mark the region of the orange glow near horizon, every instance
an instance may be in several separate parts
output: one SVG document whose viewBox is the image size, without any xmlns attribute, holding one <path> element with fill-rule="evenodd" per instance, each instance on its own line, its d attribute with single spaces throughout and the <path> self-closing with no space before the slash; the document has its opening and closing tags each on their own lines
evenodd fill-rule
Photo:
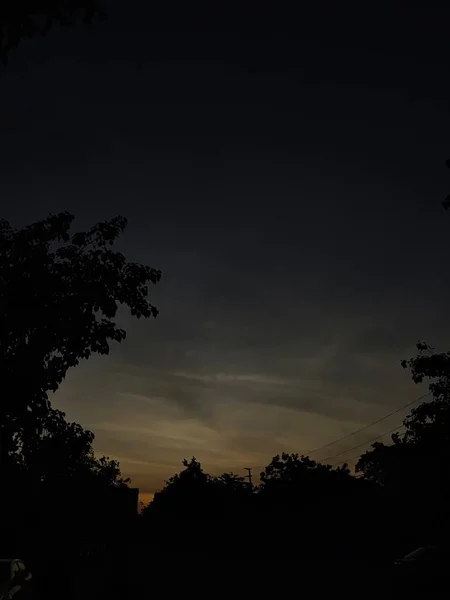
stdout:
<svg viewBox="0 0 450 600">
<path fill-rule="evenodd" d="M 150 493 L 140 492 L 139 497 L 139 502 L 141 502 L 145 505 L 146 505 L 150 502 L 151 502 L 154 496 L 154 493 Z"/>
</svg>

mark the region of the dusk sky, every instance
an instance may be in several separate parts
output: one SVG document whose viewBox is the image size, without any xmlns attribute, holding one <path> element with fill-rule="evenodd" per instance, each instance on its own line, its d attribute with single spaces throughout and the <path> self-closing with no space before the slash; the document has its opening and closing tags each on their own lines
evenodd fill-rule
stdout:
<svg viewBox="0 0 450 600">
<path fill-rule="evenodd" d="M 450 191 L 450 173 L 444 163 L 450 156 L 450 9 L 411 10 L 407 3 L 393 2 L 389 13 L 356 11 L 360 3 L 304 2 L 302 14 L 286 8 L 226 14 L 215 8 L 208 13 L 189 2 L 186 9 L 154 9 L 143 0 L 105 2 L 110 19 L 96 26 L 52 31 L 48 37 L 24 41 L 0 72 L 0 215 L 19 227 L 65 209 L 75 215 L 78 229 L 123 213 L 130 224 L 117 246 L 129 258 L 163 270 L 162 279 L 149 298 L 161 310 L 157 320 L 137 321 L 123 313 L 119 319 L 129 336 L 106 357 L 94 357 L 71 371 L 54 398 L 54 405 L 96 434 L 95 450 L 117 459 L 145 500 L 179 469 L 183 458 L 195 455 L 209 472 L 260 470 L 277 452 L 306 452 L 342 437 L 424 394 L 399 363 L 414 354 L 416 340 L 424 339 L 440 350 L 448 350 L 450 289 L 448 276 L 450 219 L 440 204 Z M 312 456 L 319 459 L 342 452 L 401 424 L 405 411 Z M 359 453 L 353 450 L 330 461 L 336 464 Z"/>
</svg>

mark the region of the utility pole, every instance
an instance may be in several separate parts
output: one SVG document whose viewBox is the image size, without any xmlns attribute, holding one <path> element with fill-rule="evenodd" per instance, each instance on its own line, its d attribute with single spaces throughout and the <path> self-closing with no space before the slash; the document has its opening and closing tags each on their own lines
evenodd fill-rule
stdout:
<svg viewBox="0 0 450 600">
<path fill-rule="evenodd" d="M 248 471 L 248 475 L 245 477 L 248 477 L 249 483 L 249 487 L 251 492 L 253 490 L 252 479 L 252 468 L 246 468 L 244 469 Z"/>
</svg>

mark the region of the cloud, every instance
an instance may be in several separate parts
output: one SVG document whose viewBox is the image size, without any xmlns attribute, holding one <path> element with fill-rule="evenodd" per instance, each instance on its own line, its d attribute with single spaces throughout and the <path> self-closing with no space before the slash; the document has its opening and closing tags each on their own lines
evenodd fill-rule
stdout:
<svg viewBox="0 0 450 600">
<path fill-rule="evenodd" d="M 289 380 L 276 377 L 265 376 L 264 374 L 259 374 L 255 373 L 251 374 L 239 374 L 221 373 L 209 374 L 181 372 L 174 372 L 169 374 L 178 377 L 185 378 L 189 380 L 200 381 L 206 383 L 221 383 L 233 385 L 252 384 L 268 386 L 282 386 L 293 384 Z"/>
<path fill-rule="evenodd" d="M 123 469 L 149 494 L 179 467 L 183 457 L 196 454 L 213 470 L 267 462 L 273 453 L 317 447 L 379 417 L 420 394 L 398 362 L 413 354 L 416 337 L 444 345 L 450 334 L 446 318 L 448 303 L 448 224 L 425 198 L 440 197 L 445 181 L 431 162 L 446 144 L 442 115 L 404 101 L 409 94 L 385 89 L 375 99 L 371 90 L 328 84 L 307 87 L 296 78 L 265 74 L 248 76 L 238 68 L 196 63 L 144 64 L 145 77 L 136 77 L 127 63 L 93 64 L 62 70 L 46 61 L 15 81 L 0 98 L 4 111 L 22 125 L 5 133 L 0 178 L 1 196 L 13 200 L 5 215 L 20 225 L 61 209 L 61 197 L 83 226 L 125 211 L 131 225 L 117 247 L 129 258 L 164 270 L 161 284 L 151 288 L 151 299 L 161 310 L 158 320 L 136 321 L 120 310 L 117 321 L 129 334 L 107 357 L 93 357 L 70 372 L 53 400 L 72 419 L 95 431 L 95 450 L 121 459 Z M 37 96 L 27 94 L 37 80 L 46 82 Z M 422 163 L 428 165 L 427 194 L 423 194 L 423 174 Z M 177 92 L 188 82 L 191 95 L 188 100 Z M 430 145 L 429 131 L 442 132 Z M 390 129 L 391 147 L 385 145 L 386 127 Z M 72 102 L 73 120 L 65 118 Z M 51 87 L 57 71 L 58 90 Z"/>
<path fill-rule="evenodd" d="M 120 248 L 127 256 L 163 269 L 163 280 L 151 293 L 152 300 L 162 311 L 156 321 L 135 321 L 122 311 L 117 322 L 129 332 L 126 340 L 106 357 L 94 357 L 70 373 L 54 400 L 67 410 L 69 417 L 91 427 L 96 434 L 96 447 L 117 455 L 147 490 L 179 468 L 182 458 L 196 453 L 212 470 L 265 462 L 277 451 L 307 451 L 356 429 L 420 394 L 398 362 L 414 353 L 415 336 L 443 340 L 450 332 L 442 323 L 448 298 L 438 293 L 443 281 L 438 260 L 430 260 L 443 230 L 426 226 L 424 243 L 416 244 L 418 227 L 406 228 L 403 200 L 396 203 L 397 186 L 386 191 L 387 177 L 373 171 L 363 178 L 354 159 L 338 162 L 324 153 L 320 171 L 307 143 L 296 155 L 278 147 L 213 153 L 206 142 L 202 152 L 146 152 L 129 138 L 123 146 L 117 131 L 113 156 L 105 153 L 98 181 L 121 164 L 122 154 L 145 165 L 145 170 L 134 172 L 111 191 L 106 208 L 123 207 L 123 197 L 132 183 L 134 200 L 129 202 L 130 229 Z M 150 192 L 156 197 L 150 211 L 141 209 Z M 271 88 L 266 80 L 258 82 L 262 91 Z M 309 123 L 298 118 L 297 132 Z M 340 107 L 347 106 L 342 92 Z M 415 275 L 423 264 L 420 281 Z M 356 105 L 353 89 L 349 99 Z M 202 168 L 205 160 L 215 164 Z M 145 472 L 153 483 L 145 483 Z"/>
<path fill-rule="evenodd" d="M 348 321 L 330 328 L 328 338 L 323 323 L 318 329 L 319 335 L 326 343 L 312 345 L 301 339 L 294 344 L 290 341 L 274 350 L 269 346 L 242 347 L 241 338 L 215 333 L 216 341 L 211 352 L 203 336 L 212 326 L 199 330 L 198 336 L 186 341 L 179 335 L 173 340 L 148 340 L 151 330 L 147 325 L 139 332 L 132 327 L 125 346 L 115 347 L 109 358 L 95 357 L 69 373 L 66 383 L 54 397 L 70 416 L 95 432 L 95 451 L 119 458 L 124 473 L 146 493 L 152 493 L 163 485 L 164 480 L 180 469 L 182 459 L 195 455 L 211 473 L 242 469 L 246 466 L 263 466 L 275 454 L 281 452 L 307 452 L 355 430 L 414 396 L 416 390 L 391 354 L 388 359 L 371 347 L 368 352 L 356 341 L 365 335 L 357 322 L 353 330 Z M 136 355 L 136 343 L 142 347 L 142 354 Z M 251 332 L 247 329 L 246 336 L 252 338 Z"/>
</svg>

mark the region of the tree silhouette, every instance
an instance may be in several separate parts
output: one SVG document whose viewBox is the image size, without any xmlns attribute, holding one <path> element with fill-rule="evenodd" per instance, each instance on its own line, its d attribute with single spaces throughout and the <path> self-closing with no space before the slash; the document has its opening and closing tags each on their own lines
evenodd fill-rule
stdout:
<svg viewBox="0 0 450 600">
<path fill-rule="evenodd" d="M 393 445 L 389 445 L 379 442 L 374 442 L 369 450 L 364 453 L 359 459 L 356 466 L 356 471 L 363 474 L 365 478 L 379 485 L 387 487 L 404 486 L 405 467 L 411 455 L 410 448 L 405 445 L 402 438 L 398 433 L 392 436 Z"/>
<path fill-rule="evenodd" d="M 105 14 L 97 0 L 3 0 L 0 6 L 0 59 L 6 64 L 10 51 L 19 45 L 22 38 L 38 35 L 46 36 L 54 23 L 66 26 L 72 26 L 81 20 L 85 23 L 91 23 L 95 17 L 105 18 Z"/>
<path fill-rule="evenodd" d="M 73 216 L 64 211 L 20 230 L 13 229 L 7 221 L 0 219 L 0 370 L 2 377 L 2 392 L 0 410 L 0 465 L 4 464 L 15 448 L 14 438 L 19 430 L 26 437 L 25 429 L 30 425 L 32 431 L 48 413 L 48 393 L 57 389 L 69 369 L 93 353 L 108 354 L 110 341 L 122 341 L 127 333 L 113 321 L 119 305 L 126 306 L 134 317 L 157 317 L 158 311 L 148 300 L 148 282 L 157 283 L 161 276 L 161 271 L 129 261 L 121 254 L 110 249 L 127 224 L 126 218 L 119 216 L 107 221 L 98 223 L 86 232 L 70 233 Z"/>
<path fill-rule="evenodd" d="M 414 383 L 421 383 L 425 380 L 429 380 L 429 389 L 433 400 L 424 402 L 412 409 L 403 422 L 405 430 L 403 434 L 395 433 L 391 436 L 392 442 L 390 446 L 377 442 L 372 445 L 372 449 L 363 454 L 357 464 L 356 469 L 367 477 L 383 485 L 405 485 L 405 479 L 418 482 L 417 474 L 423 468 L 420 486 L 424 483 L 423 477 L 427 478 L 429 484 L 431 478 L 440 477 L 445 470 L 444 464 L 449 464 L 450 452 L 450 353 L 436 353 L 432 347 L 422 341 L 416 344 L 418 352 L 416 356 L 401 362 L 403 368 L 410 370 Z"/>
<path fill-rule="evenodd" d="M 415 531 L 418 536 L 435 538 L 449 531 L 450 523 L 447 512 L 450 484 L 450 409 L 449 382 L 450 366 L 449 353 L 437 353 L 427 344 L 421 342 L 417 343 L 418 355 L 402 362 L 403 368 L 408 368 L 414 381 L 419 384 L 428 379 L 432 400 L 423 402 L 409 413 L 403 421 L 404 432 L 392 434 L 390 445 L 377 442 L 361 456 L 356 466 L 356 470 L 364 475 L 364 478 L 381 486 L 389 500 L 391 513 L 402 509 L 405 519 L 414 519 Z M 420 505 L 420 512 L 414 509 Z"/>
<path fill-rule="evenodd" d="M 339 552 L 344 552 L 343 546 L 350 537 L 349 518 L 355 514 L 354 507 L 358 504 L 360 483 L 353 475 L 346 465 L 336 468 L 313 460 L 307 456 L 284 453 L 275 456 L 260 475 L 261 483 L 258 492 L 259 508 L 269 522 L 275 520 L 276 526 L 269 529 L 272 544 L 276 546 L 291 546 L 301 538 L 304 548 L 297 551 L 309 558 L 321 550 L 322 540 L 326 537 L 329 548 L 340 544 Z"/>
<path fill-rule="evenodd" d="M 358 506 L 362 506 L 365 515 L 367 510 L 367 496 L 358 492 L 368 490 L 367 482 L 354 478 L 346 465 L 336 468 L 313 461 L 308 457 L 285 453 L 274 457 L 261 474 L 261 485 L 251 489 L 243 477 L 229 472 L 214 477 L 204 471 L 201 465 L 195 458 L 183 461 L 184 470 L 168 479 L 163 489 L 143 511 L 142 527 L 152 535 L 158 547 L 163 546 L 169 551 L 182 544 L 174 540 L 187 540 L 190 550 L 202 553 L 206 547 L 215 556 L 223 552 L 235 556 L 267 556 L 273 549 L 296 545 L 295 552 L 306 557 L 320 550 L 325 538 L 329 546 L 338 544 L 340 552 L 349 551 L 360 527 L 349 526 L 360 513 Z M 239 542 L 244 530 L 249 539 L 245 544 Z M 299 547 L 298 540 L 304 545 Z"/>
<path fill-rule="evenodd" d="M 180 472 L 167 480 L 163 489 L 155 494 L 153 501 L 144 509 L 143 516 L 148 517 L 162 513 L 176 515 L 183 518 L 221 518 L 227 515 L 234 515 L 237 510 L 250 505 L 249 498 L 252 492 L 244 478 L 233 473 L 224 473 L 218 476 L 212 476 L 204 472 L 200 462 L 194 457 L 189 460 L 184 459 L 182 463 L 185 468 Z"/>
<path fill-rule="evenodd" d="M 230 472 L 231 473 L 224 473 L 214 478 L 213 477 L 213 481 L 218 487 L 222 489 L 225 494 L 239 494 L 246 491 L 248 488 L 248 484 L 245 480 L 245 478 L 234 473 Z"/>
<path fill-rule="evenodd" d="M 352 478 L 350 471 L 345 463 L 342 467 L 334 468 L 330 465 L 317 462 L 304 455 L 283 453 L 274 457 L 271 462 L 260 475 L 261 481 L 261 493 L 280 497 L 289 497 L 297 503 L 299 497 L 305 500 L 312 495 L 316 496 L 332 488 L 337 489 L 342 482 L 348 483 Z"/>
<path fill-rule="evenodd" d="M 15 450 L 9 465 L 8 479 L 3 478 L 2 484 L 6 484 L 0 497 L 0 509 L 14 525 L 8 532 L 8 522 L 2 523 L 0 538 L 20 541 L 20 553 L 32 550 L 41 572 L 46 572 L 48 566 L 40 562 L 36 540 L 41 540 L 60 549 L 62 562 L 68 567 L 79 559 L 81 550 L 85 548 L 91 552 L 95 547 L 100 548 L 110 538 L 132 523 L 133 515 L 133 500 L 137 503 L 135 491 L 128 488 L 130 480 L 122 478 L 119 463 L 105 456 L 96 458 L 92 445 L 94 434 L 75 423 L 67 422 L 64 412 L 49 408 L 45 416 L 39 417 L 40 423 L 30 424 L 14 436 Z"/>
<path fill-rule="evenodd" d="M 125 486 L 129 480 L 122 480 L 119 463 L 104 456 L 96 459 L 92 445 L 95 438 L 94 434 L 77 423 L 66 421 L 64 412 L 50 408 L 45 416 L 39 419 L 39 423 L 34 423 L 34 428 L 30 424 L 15 435 L 14 440 L 16 445 L 15 456 L 17 465 L 23 477 L 28 477 L 34 485 L 61 485 L 65 482 L 75 485 Z"/>
<path fill-rule="evenodd" d="M 202 468 L 201 463 L 197 461 L 193 456 L 189 461 L 185 458 L 182 462 L 184 469 L 167 480 L 165 486 L 161 491 L 156 493 L 153 500 L 148 507 L 149 511 L 156 512 L 171 512 L 180 516 L 188 516 L 199 515 L 208 510 L 208 506 L 212 496 L 212 488 L 213 480 L 210 475 L 205 473 Z"/>
</svg>

